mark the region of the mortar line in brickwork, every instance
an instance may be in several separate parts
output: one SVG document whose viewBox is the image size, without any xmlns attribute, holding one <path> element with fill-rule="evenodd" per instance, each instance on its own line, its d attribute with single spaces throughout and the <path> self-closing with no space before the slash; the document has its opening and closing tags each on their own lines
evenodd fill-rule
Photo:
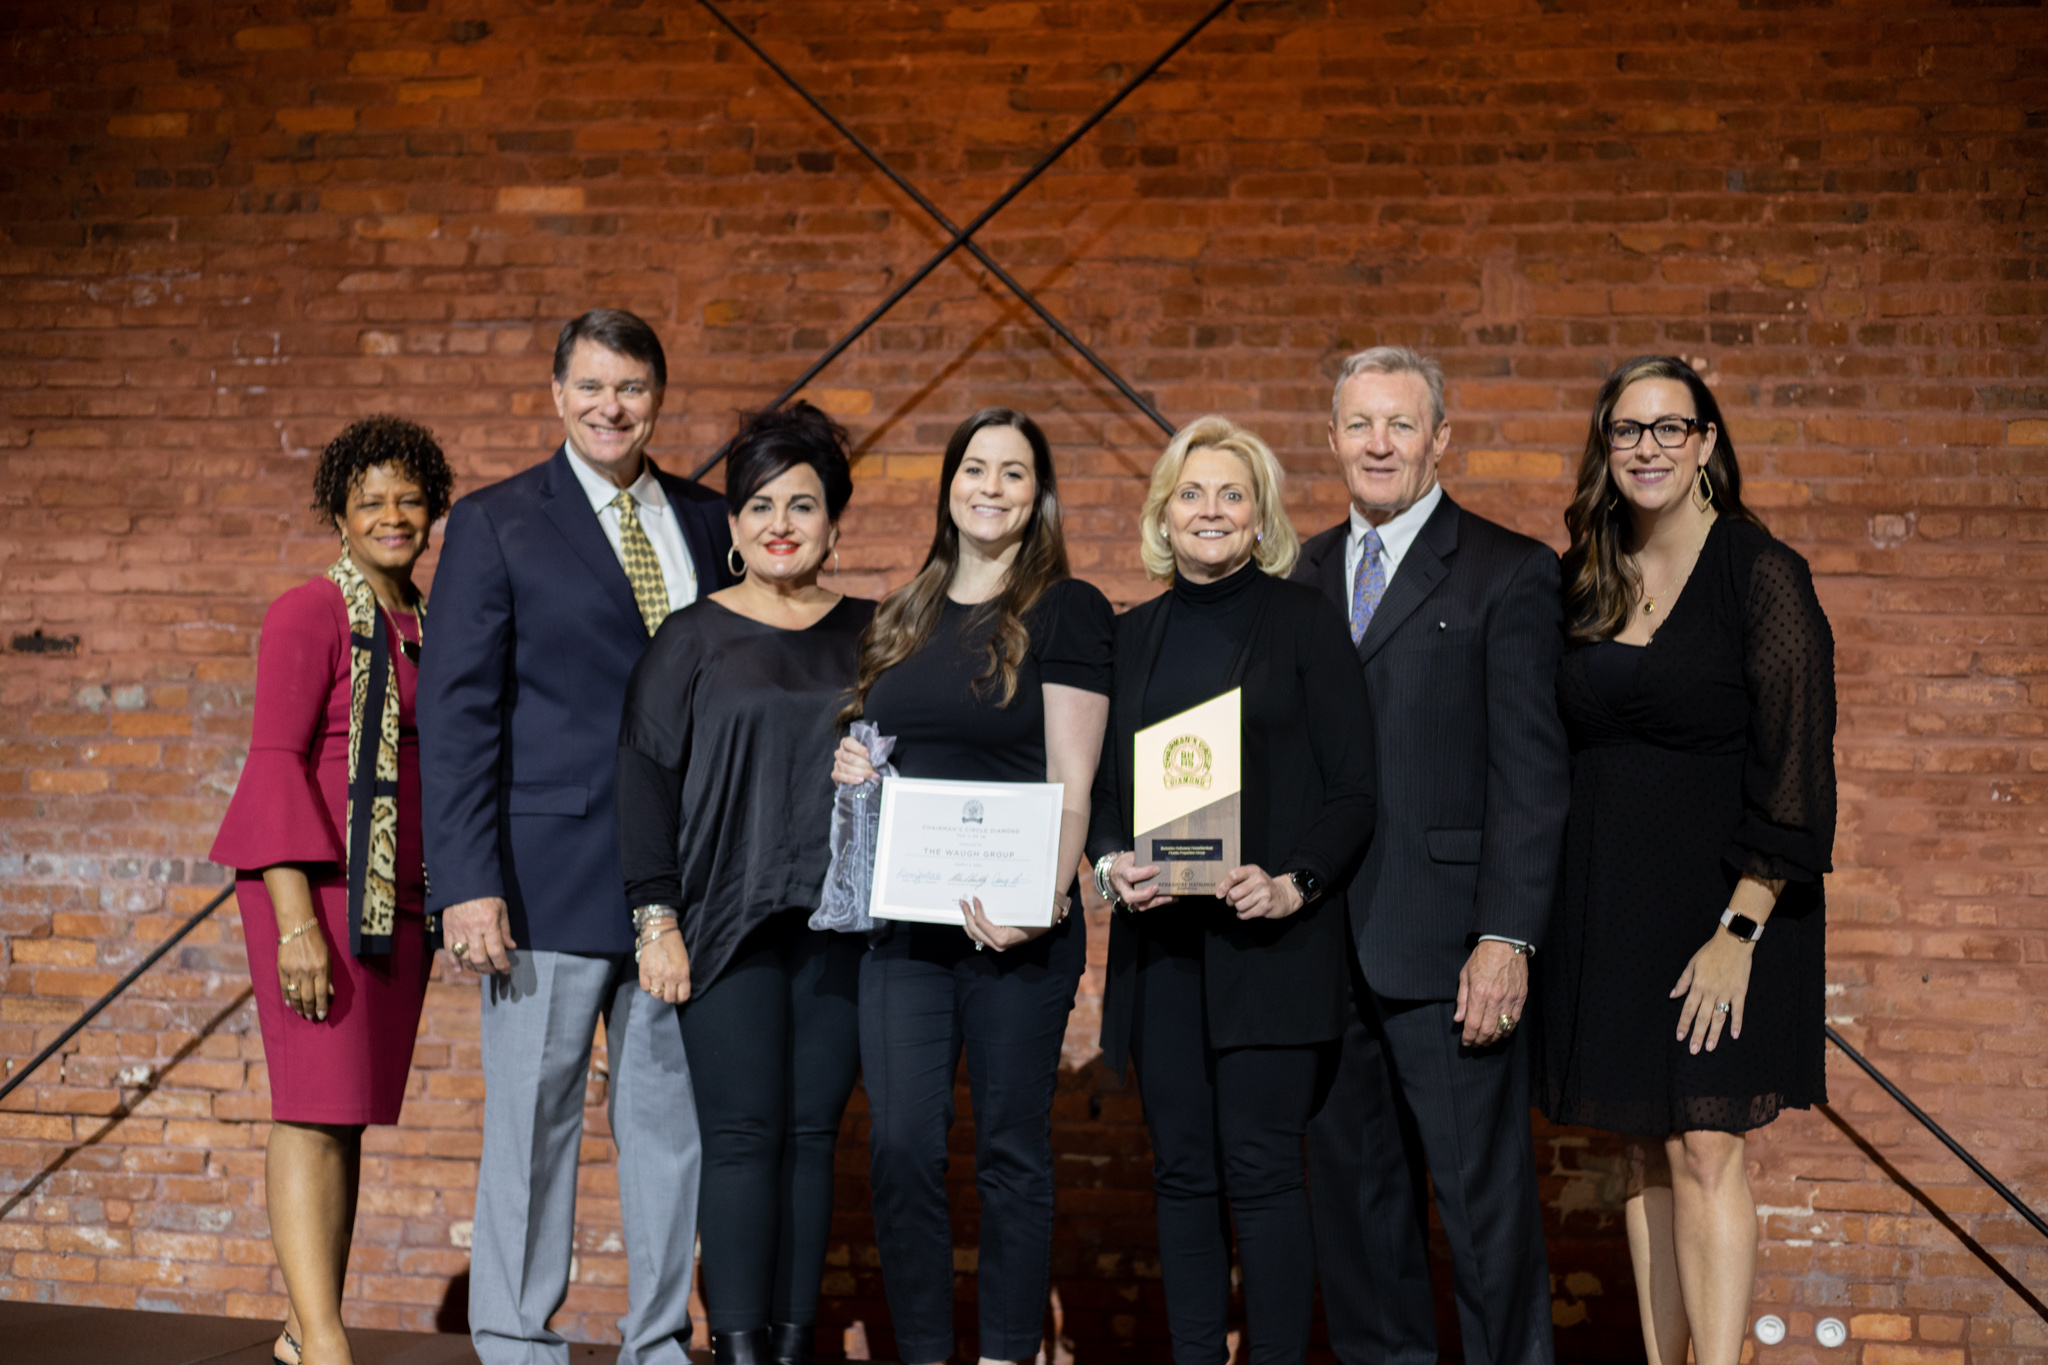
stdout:
<svg viewBox="0 0 2048 1365">
<path fill-rule="evenodd" d="M 757 43 L 710 0 L 698 0 L 701 5 L 917 205 L 950 235 L 960 233 L 958 225 Z M 996 278 L 1170 438 L 1176 427 L 1099 355 L 1036 298 L 1034 294 L 999 265 L 977 242 L 962 238 L 962 246 Z"/>
<path fill-rule="evenodd" d="M 1929 1115 L 1904 1094 L 1902 1090 L 1841 1036 L 1832 1025 L 1823 1024 L 1825 1034 L 1846 1056 L 1865 1072 L 1985 1183 L 1998 1194 L 2038 1232 L 2048 1238 L 2048 1222 L 2017 1194 L 1994 1175 Z"/>
<path fill-rule="evenodd" d="M 234 887 L 230 883 L 164 941 L 55 1039 L 0 1086 L 0 1102 L 4 1100 L 65 1044 L 111 1004 L 151 967 L 208 917 L 234 893 Z"/>
<path fill-rule="evenodd" d="M 1197 21 L 1062 140 L 1042 156 L 1017 182 L 954 234 L 948 242 L 768 404 L 771 409 L 781 407 L 831 363 L 1043 173 L 1236 1 L 1219 0 Z M 693 472 L 693 479 L 701 479 L 724 459 L 730 447 L 730 440 Z"/>
</svg>

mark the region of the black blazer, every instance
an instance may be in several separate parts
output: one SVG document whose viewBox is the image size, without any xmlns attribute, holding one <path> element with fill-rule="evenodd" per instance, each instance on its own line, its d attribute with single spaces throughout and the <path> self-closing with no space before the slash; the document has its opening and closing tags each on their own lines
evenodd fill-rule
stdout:
<svg viewBox="0 0 2048 1365">
<path fill-rule="evenodd" d="M 496 895 L 508 900 L 512 935 L 521 947 L 584 953 L 626 953 L 633 941 L 620 866 L 614 808 L 616 755 L 627 682 L 650 639 L 626 576 L 562 446 L 550 460 L 458 500 L 450 514 L 434 583 L 434 613 L 421 658 L 417 698 L 429 909 Z M 732 583 L 724 555 L 731 541 L 719 494 L 656 469 L 656 474 L 677 514 L 702 595 Z"/>
<path fill-rule="evenodd" d="M 1377 726 L 1379 821 L 1369 855 L 1351 888 L 1350 911 L 1359 962 L 1373 990 L 1388 997 L 1438 1000 L 1455 998 L 1459 974 L 1480 934 L 1498 934 L 1540 946 L 1556 895 L 1570 788 L 1567 743 L 1555 702 L 1555 678 L 1562 640 L 1559 562 L 1549 547 L 1463 510 L 1445 495 L 1409 549 L 1357 649 Z M 1348 612 L 1349 588 L 1343 573 L 1348 520 L 1308 541 L 1293 575 Z"/>
<path fill-rule="evenodd" d="M 1242 654 L 1243 722 L 1242 858 L 1272 873 L 1312 870 L 1329 890 L 1324 898 L 1287 919 L 1242 921 L 1215 898 L 1188 899 L 1142 913 L 1155 916 L 1204 915 L 1204 983 L 1209 1040 L 1212 1047 L 1310 1044 L 1341 1036 L 1347 995 L 1344 895 L 1372 834 L 1375 798 L 1370 703 L 1353 659 L 1343 619 L 1312 591 L 1261 575 L 1253 589 L 1264 598 L 1252 609 L 1253 635 Z M 1127 612 L 1117 621 L 1111 712 L 1091 809 L 1090 857 L 1133 848 L 1133 746 L 1152 669 L 1164 640 L 1170 593 Z M 1112 918 L 1102 1040 L 1107 1063 L 1120 1073 L 1127 1056 L 1137 980 L 1139 937 L 1136 911 L 1118 910 Z"/>
</svg>

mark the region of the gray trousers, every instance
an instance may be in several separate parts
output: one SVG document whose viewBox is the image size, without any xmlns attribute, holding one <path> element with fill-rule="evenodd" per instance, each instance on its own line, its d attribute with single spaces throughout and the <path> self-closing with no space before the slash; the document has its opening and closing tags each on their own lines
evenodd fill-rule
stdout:
<svg viewBox="0 0 2048 1365">
<path fill-rule="evenodd" d="M 569 1344 L 546 1325 L 567 1297 L 585 1086 L 597 1019 L 607 1021 L 609 1117 L 618 1153 L 618 1186 L 628 1270 L 628 1312 L 620 1321 L 620 1365 L 688 1365 L 689 1307 L 701 1153 L 693 1092 L 675 1007 L 641 993 L 630 955 L 584 955 L 519 949 L 511 972 L 483 982 L 480 1044 L 486 1088 L 483 1143 L 473 1234 L 469 1311 L 473 1344 L 482 1365 L 569 1365 Z"/>
</svg>

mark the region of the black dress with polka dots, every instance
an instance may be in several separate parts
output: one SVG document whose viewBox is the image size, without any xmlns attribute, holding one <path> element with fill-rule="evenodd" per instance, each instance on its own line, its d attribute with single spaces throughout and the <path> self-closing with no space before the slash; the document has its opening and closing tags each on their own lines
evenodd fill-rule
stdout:
<svg viewBox="0 0 2048 1365">
<path fill-rule="evenodd" d="M 1560 906 L 1539 956 L 1535 1056 L 1539 1105 L 1551 1121 L 1649 1137 L 1699 1129 L 1742 1132 L 1770 1123 L 1782 1109 L 1824 1102 L 1824 874 L 1830 871 L 1835 820 L 1833 640 L 1803 558 L 1751 523 L 1724 516 L 1714 523 L 1686 587 L 1649 644 L 1638 649 L 1607 642 L 1570 649 L 1560 663 L 1556 693 L 1572 748 L 1572 792 Z M 1675 1035 L 1682 1002 L 1668 996 L 1691 957 L 1716 932 L 1735 883 L 1744 873 L 1787 882 L 1753 955 L 1742 1036 L 1694 1056 Z"/>
</svg>

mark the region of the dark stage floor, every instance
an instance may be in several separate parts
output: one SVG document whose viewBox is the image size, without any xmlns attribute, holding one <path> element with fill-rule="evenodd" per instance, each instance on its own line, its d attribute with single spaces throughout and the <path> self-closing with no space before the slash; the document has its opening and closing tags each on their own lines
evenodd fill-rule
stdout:
<svg viewBox="0 0 2048 1365">
<path fill-rule="evenodd" d="M 25 1365 L 269 1365 L 279 1324 L 259 1320 L 0 1301 L 0 1358 Z M 356 1365 L 476 1365 L 477 1359 L 466 1336 L 349 1329 Z M 572 1365 L 611 1365 L 618 1353 L 614 1346 L 571 1344 Z"/>
</svg>

